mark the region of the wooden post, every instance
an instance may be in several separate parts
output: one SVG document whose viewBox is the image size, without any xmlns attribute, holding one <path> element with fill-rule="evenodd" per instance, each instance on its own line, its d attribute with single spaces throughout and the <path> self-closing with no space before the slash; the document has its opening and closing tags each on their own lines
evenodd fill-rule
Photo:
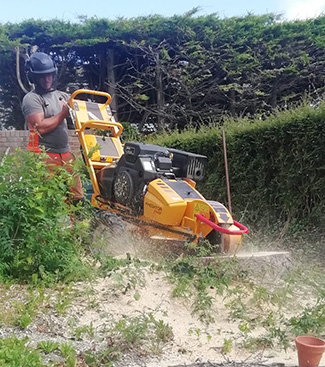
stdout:
<svg viewBox="0 0 325 367">
<path fill-rule="evenodd" d="M 163 111 L 164 105 L 165 103 L 163 90 L 162 71 L 160 63 L 159 54 L 158 52 L 155 57 L 156 65 L 156 80 L 157 100 L 157 128 L 160 133 L 164 130 L 165 120 L 164 122 Z"/>
<path fill-rule="evenodd" d="M 226 181 L 227 189 L 228 205 L 228 209 L 231 215 L 232 215 L 231 199 L 230 188 L 229 178 L 228 165 L 227 156 L 226 143 L 226 139 L 225 132 L 226 131 L 222 130 L 223 143 L 224 157 L 225 169 Z"/>
<path fill-rule="evenodd" d="M 116 82 L 114 68 L 115 64 L 114 63 L 114 49 L 110 47 L 107 51 L 107 69 L 108 87 L 108 91 L 111 95 L 112 96 L 112 100 L 110 104 L 115 120 L 118 121 L 118 102 L 116 88 Z"/>
</svg>

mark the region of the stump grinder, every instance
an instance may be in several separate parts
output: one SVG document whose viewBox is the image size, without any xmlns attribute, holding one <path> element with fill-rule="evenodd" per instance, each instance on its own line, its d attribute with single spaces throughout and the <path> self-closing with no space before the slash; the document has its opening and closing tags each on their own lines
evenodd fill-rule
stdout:
<svg viewBox="0 0 325 367">
<path fill-rule="evenodd" d="M 121 124 L 115 121 L 110 108 L 111 97 L 108 93 L 83 89 L 79 89 L 72 94 L 68 102 L 77 133 L 79 137 L 84 158 L 88 167 L 93 191 L 91 199 L 92 206 L 116 214 L 125 220 L 139 226 L 146 236 L 152 239 L 160 239 L 198 243 L 202 239 L 207 239 L 214 245 L 218 245 L 221 252 L 228 254 L 236 253 L 241 245 L 243 233 L 248 233 L 248 229 L 243 225 L 235 221 L 225 206 L 216 201 L 206 200 L 195 188 L 196 182 L 203 179 L 207 160 L 205 156 L 160 146 L 135 142 L 127 142 L 123 145 L 120 139 L 123 128 Z M 97 103 L 88 101 L 95 96 L 99 96 L 105 103 Z"/>
</svg>

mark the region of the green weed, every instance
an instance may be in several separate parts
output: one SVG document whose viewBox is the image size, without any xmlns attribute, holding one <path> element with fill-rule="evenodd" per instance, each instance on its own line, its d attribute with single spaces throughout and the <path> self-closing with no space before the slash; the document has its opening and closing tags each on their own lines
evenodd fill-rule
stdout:
<svg viewBox="0 0 325 367">
<path fill-rule="evenodd" d="M 198 314 L 201 320 L 209 323 L 214 321 L 214 317 L 211 313 L 211 309 L 213 302 L 213 298 L 210 293 L 212 289 L 218 294 L 224 294 L 236 281 L 241 280 L 243 275 L 237 264 L 236 259 L 226 260 L 220 260 L 216 259 L 208 265 L 200 264 L 200 258 L 196 256 L 188 256 L 176 260 L 170 265 L 166 266 L 167 273 L 169 278 L 175 285 L 172 294 L 175 297 L 188 297 L 195 295 L 193 306 L 193 311 Z M 199 247 L 193 247 L 197 253 L 205 253 L 210 249 L 199 249 Z"/>
<path fill-rule="evenodd" d="M 99 274 L 99 275 L 104 276 L 105 276 L 110 272 L 114 270 L 118 270 L 118 269 L 127 265 L 128 261 L 124 259 L 118 259 L 111 256 L 105 256 L 101 254 L 96 254 L 95 259 L 100 263 Z"/>
<path fill-rule="evenodd" d="M 170 340 L 173 339 L 173 332 L 171 327 L 162 320 L 155 320 L 152 314 L 149 314 L 149 318 L 154 327 L 156 339 L 158 343 L 166 343 Z"/>
<path fill-rule="evenodd" d="M 38 288 L 38 290 L 29 289 L 27 298 L 24 302 L 18 301 L 13 302 L 13 307 L 14 311 L 13 312 L 14 324 L 19 326 L 20 328 L 25 329 L 31 322 L 33 318 L 39 311 L 43 303 L 44 299 L 44 288 Z"/>
<path fill-rule="evenodd" d="M 173 332 L 171 327 L 161 320 L 156 320 L 152 314 L 142 314 L 139 316 L 130 318 L 125 317 L 119 320 L 112 329 L 112 336 L 116 344 L 120 346 L 121 351 L 128 350 L 134 350 L 138 349 L 143 352 L 150 352 L 154 354 L 161 354 L 162 348 L 167 342 L 173 338 Z"/>
<path fill-rule="evenodd" d="M 77 363 L 77 359 L 74 355 L 70 355 L 66 358 L 65 363 L 65 367 L 76 367 Z"/>
<path fill-rule="evenodd" d="M 75 332 L 75 336 L 76 340 L 82 340 L 82 336 L 83 334 L 87 334 L 88 336 L 92 338 L 94 335 L 94 330 L 93 325 L 91 322 L 89 326 L 85 325 L 81 326 L 77 328 L 76 328 Z"/>
<path fill-rule="evenodd" d="M 61 343 L 58 348 L 60 351 L 63 357 L 66 359 L 70 357 L 75 357 L 76 352 L 75 351 L 74 347 L 73 347 L 72 343 Z"/>
<path fill-rule="evenodd" d="M 93 288 L 87 287 L 86 290 L 86 294 L 88 302 L 89 308 L 93 309 L 94 308 L 98 306 L 98 301 L 97 301 L 95 293 Z"/>
<path fill-rule="evenodd" d="M 199 291 L 201 292 L 198 292 L 197 296 L 193 304 L 193 311 L 199 315 L 200 320 L 207 323 L 211 323 L 215 321 L 214 317 L 211 312 L 212 302 L 213 304 L 213 298 L 204 291 Z"/>
<path fill-rule="evenodd" d="M 223 354 L 228 354 L 232 351 L 233 347 L 233 344 L 231 339 L 224 339 L 223 346 L 222 345 L 222 350 Z"/>
<path fill-rule="evenodd" d="M 306 307 L 299 316 L 292 317 L 285 323 L 290 327 L 294 335 L 314 334 L 321 336 L 325 331 L 325 299 L 321 298 L 317 300 L 316 306 L 312 306 Z"/>
<path fill-rule="evenodd" d="M 237 297 L 235 298 L 226 304 L 226 305 L 230 310 L 230 317 L 233 319 L 237 319 L 244 320 L 246 319 L 247 311 L 247 306 L 245 302 L 243 301 L 242 297 Z"/>
<path fill-rule="evenodd" d="M 42 359 L 38 351 L 34 350 L 27 346 L 28 338 L 19 339 L 14 336 L 9 338 L 0 338 L 0 365 L 4 367 L 17 366 L 42 367 L 46 366 L 42 363 Z"/>
<path fill-rule="evenodd" d="M 47 340 L 45 341 L 43 341 L 39 342 L 37 348 L 43 351 L 47 354 L 49 354 L 53 352 L 54 350 L 58 349 L 59 345 L 59 343 L 53 341 Z"/>
<path fill-rule="evenodd" d="M 250 350 L 250 351 L 263 350 L 267 348 L 272 348 L 274 344 L 270 337 L 271 336 L 261 336 L 259 337 L 249 337 L 244 340 L 243 345 L 244 348 Z"/>
<path fill-rule="evenodd" d="M 56 306 L 55 308 L 59 315 L 64 315 L 67 309 L 71 303 L 73 299 L 73 295 L 71 290 L 72 286 L 72 284 L 68 285 L 70 286 L 63 286 L 63 290 L 60 290 L 59 292 L 57 301 Z"/>
<path fill-rule="evenodd" d="M 19 326 L 23 329 L 24 329 L 30 324 L 32 320 L 32 316 L 30 314 L 26 313 L 22 315 L 21 316 L 19 320 Z"/>
<path fill-rule="evenodd" d="M 195 335 L 197 338 L 199 340 L 202 334 L 202 330 L 199 328 L 191 328 L 188 330 L 188 334 L 191 335 Z M 206 332 L 203 333 L 206 335 L 207 341 L 211 341 L 212 337 L 211 334 L 210 334 Z"/>
<path fill-rule="evenodd" d="M 134 290 L 138 287 L 145 287 L 145 275 L 143 271 L 143 267 L 147 266 L 147 262 L 142 262 L 136 259 L 132 260 L 127 260 L 126 266 L 121 267 L 117 270 L 113 271 L 108 275 L 114 280 L 116 289 L 120 289 L 124 295 L 130 290 Z M 135 297 L 139 296 L 136 295 Z"/>
<path fill-rule="evenodd" d="M 199 328 L 190 328 L 188 331 L 189 335 L 191 335 L 195 334 L 198 339 L 199 339 L 199 338 L 201 335 L 201 329 Z"/>
<path fill-rule="evenodd" d="M 91 367 L 95 367 L 102 366 L 111 367 L 113 366 L 115 361 L 117 361 L 122 358 L 122 354 L 118 349 L 118 347 L 111 347 L 106 349 L 103 351 L 97 352 L 89 351 L 91 350 L 85 352 L 85 362 L 87 366 Z"/>
<path fill-rule="evenodd" d="M 269 330 L 269 336 L 270 340 L 274 340 L 286 350 L 288 349 L 289 345 L 289 340 L 287 332 L 283 330 L 279 327 L 271 327 Z"/>
</svg>

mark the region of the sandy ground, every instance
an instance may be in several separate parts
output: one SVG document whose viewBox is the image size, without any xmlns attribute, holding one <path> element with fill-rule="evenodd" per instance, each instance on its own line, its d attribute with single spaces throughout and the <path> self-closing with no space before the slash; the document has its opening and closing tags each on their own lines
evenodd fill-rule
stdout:
<svg viewBox="0 0 325 367">
<path fill-rule="evenodd" d="M 115 364 L 118 366 L 131 366 L 164 367 L 184 365 L 202 366 L 206 363 L 224 363 L 229 365 L 233 362 L 254 365 L 258 363 L 270 365 L 276 363 L 288 365 L 297 365 L 297 355 L 293 337 L 290 341 L 290 347 L 285 351 L 280 347 L 265 348 L 252 352 L 242 347 L 244 335 L 239 329 L 239 320 L 233 321 L 230 317 L 226 299 L 217 293 L 215 289 L 209 290 L 213 301 L 211 312 L 215 321 L 208 324 L 200 320 L 197 314 L 193 313 L 193 296 L 182 298 L 171 297 L 174 286 L 163 271 L 158 271 L 149 265 L 137 267 L 132 262 L 131 265 L 105 277 L 99 278 L 91 282 L 76 283 L 72 288 L 73 298 L 66 294 L 67 305 L 63 312 L 58 312 L 58 301 L 59 293 L 55 291 L 47 291 L 46 300 L 29 326 L 24 331 L 16 327 L 8 327 L 3 325 L 0 329 L 0 338 L 14 334 L 19 337 L 27 336 L 35 347 L 40 340 L 51 340 L 61 342 L 70 341 L 79 352 L 91 349 L 95 351 L 107 347 L 111 341 L 107 336 L 113 322 L 120 319 L 151 314 L 157 320 L 161 320 L 172 328 L 173 336 L 165 345 L 156 346 L 160 353 L 156 356 L 149 353 L 140 353 L 136 350 L 126 353 L 123 359 Z M 263 256 L 252 258 L 251 253 L 243 256 L 242 264 L 263 286 L 270 287 L 281 282 L 281 278 L 294 266 L 288 253 L 276 256 Z M 159 257 L 168 255 L 171 248 L 165 244 L 153 247 L 144 240 L 140 242 L 131 236 L 119 236 L 107 249 L 105 245 L 101 248 L 119 258 L 134 257 L 156 261 Z M 300 297 L 292 300 L 291 305 L 284 311 L 287 316 L 298 314 L 301 307 L 314 300 L 301 291 Z M 17 286 L 12 286 L 6 292 L 6 302 L 17 300 L 22 289 Z M 88 328 L 91 324 L 92 334 L 83 333 L 81 338 L 75 338 L 75 329 L 84 327 Z M 265 332 L 265 328 L 259 327 L 249 334 L 254 337 L 262 336 Z M 228 353 L 223 353 L 224 340 L 231 340 L 231 347 Z M 2 293 L 2 309 L 7 307 Z M 106 239 L 102 237 L 102 243 L 106 243 Z"/>
<path fill-rule="evenodd" d="M 166 345 L 160 357 L 146 359 L 144 365 L 150 367 L 160 367 L 209 362 L 219 363 L 233 361 L 240 363 L 256 363 L 297 365 L 297 354 L 293 337 L 290 341 L 290 347 L 286 350 L 280 347 L 274 347 L 253 352 L 242 349 L 243 333 L 238 329 L 239 324 L 238 320 L 232 321 L 229 317 L 229 310 L 226 306 L 227 301 L 212 289 L 210 294 L 213 298 L 212 312 L 215 322 L 207 324 L 200 321 L 197 315 L 193 313 L 193 299 L 173 298 L 172 294 L 173 286 L 166 278 L 163 272 L 146 271 L 142 272 L 144 286 L 137 289 L 140 297 L 134 300 L 134 290 L 113 298 L 110 293 L 112 288 L 111 279 L 100 279 L 95 286 L 96 294 L 101 298 L 100 302 L 107 312 L 112 312 L 115 316 L 132 315 L 139 313 L 153 313 L 156 319 L 160 319 L 171 326 L 174 334 L 174 340 Z M 294 266 L 289 252 L 281 252 L 259 251 L 253 248 L 247 248 L 236 254 L 240 259 L 241 266 L 250 273 L 250 277 L 264 286 L 273 288 Z M 153 245 L 132 237 L 124 235 L 122 241 L 118 238 L 109 249 L 110 254 L 123 258 L 128 254 L 141 258 L 150 259 L 154 261 L 161 256 L 167 257 L 172 248 L 173 254 L 179 250 L 164 244 L 158 244 L 153 252 Z M 300 299 L 293 299 L 285 314 L 289 317 L 300 312 L 302 307 L 307 305 L 314 300 L 307 297 L 304 289 L 300 294 Z M 95 314 L 89 314 L 85 312 L 80 322 L 87 324 L 90 320 L 100 322 Z M 226 355 L 222 352 L 225 339 L 232 340 L 231 350 Z M 250 333 L 250 337 L 260 337 L 266 330 L 260 327 Z"/>
<path fill-rule="evenodd" d="M 141 297 L 136 301 L 133 296 L 133 292 L 112 299 L 109 289 L 113 289 L 106 278 L 99 280 L 95 287 L 97 293 L 104 310 L 117 316 L 132 315 L 139 313 L 153 313 L 156 319 L 162 320 L 173 328 L 174 340 L 165 346 L 162 355 L 158 358 L 150 358 L 146 362 L 146 367 L 160 367 L 209 361 L 218 362 L 232 361 L 243 362 L 262 362 L 270 364 L 277 362 L 293 365 L 297 364 L 297 357 L 295 349 L 290 349 L 286 352 L 276 349 L 260 351 L 254 353 L 248 352 L 239 347 L 242 337 L 238 327 L 238 322 L 233 322 L 228 319 L 228 313 L 221 296 L 216 296 L 214 302 L 214 312 L 215 322 L 208 325 L 204 324 L 191 312 L 191 300 L 182 300 L 171 297 L 172 287 L 166 280 L 163 274 L 157 273 L 146 273 L 145 278 L 145 287 L 139 291 Z M 100 321 L 96 313 L 85 312 L 81 318 L 80 323 L 89 324 L 90 320 L 99 327 Z M 235 340 L 231 352 L 225 355 L 221 352 L 225 338 Z M 253 334 L 258 335 L 258 330 Z"/>
</svg>

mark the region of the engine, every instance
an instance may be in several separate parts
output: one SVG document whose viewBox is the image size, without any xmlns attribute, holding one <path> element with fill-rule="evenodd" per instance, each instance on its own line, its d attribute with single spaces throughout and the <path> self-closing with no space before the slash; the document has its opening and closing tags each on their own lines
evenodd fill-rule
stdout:
<svg viewBox="0 0 325 367">
<path fill-rule="evenodd" d="M 153 180 L 157 178 L 173 179 L 180 178 L 188 178 L 196 180 L 200 180 L 204 177 L 206 161 L 206 157 L 201 155 L 186 152 L 179 150 L 167 148 L 155 145 L 131 142 L 124 144 L 124 153 L 118 162 L 103 168 L 97 174 L 101 195 L 104 199 L 122 204 L 128 206 L 137 211 L 142 211 L 143 199 L 147 185 Z"/>
</svg>

